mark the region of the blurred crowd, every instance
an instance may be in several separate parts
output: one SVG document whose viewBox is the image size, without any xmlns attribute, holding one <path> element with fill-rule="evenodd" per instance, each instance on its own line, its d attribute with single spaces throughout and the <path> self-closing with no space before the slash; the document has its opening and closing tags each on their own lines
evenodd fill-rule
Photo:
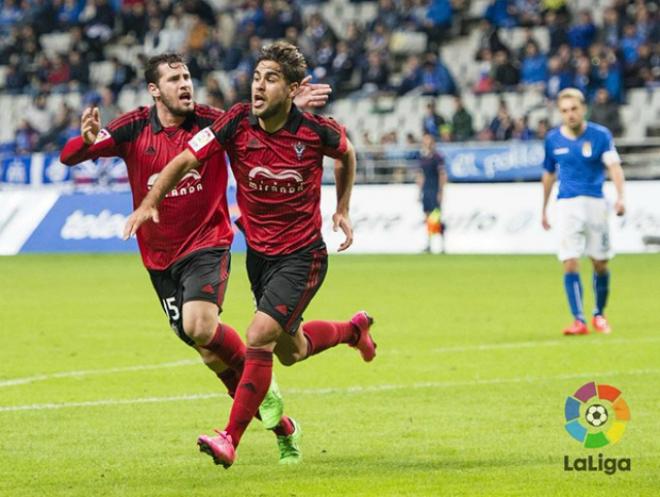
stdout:
<svg viewBox="0 0 660 497">
<path fill-rule="evenodd" d="M 179 51 L 186 57 L 193 79 L 206 87 L 210 104 L 222 107 L 249 98 L 251 74 L 260 47 L 265 41 L 284 38 L 299 46 L 307 58 L 313 79 L 333 85 L 333 98 L 382 94 L 402 95 L 412 92 L 432 96 L 470 91 L 481 93 L 535 88 L 552 98 L 566 86 L 578 87 L 599 109 L 591 111 L 599 120 L 615 118 L 627 88 L 657 85 L 660 80 L 660 32 L 656 0 L 614 0 L 604 13 L 602 26 L 595 24 L 589 11 L 572 12 L 565 0 L 491 0 L 481 18 L 469 18 L 470 0 L 378 0 L 374 17 L 363 22 L 351 21 L 337 29 L 322 15 L 324 0 L 0 0 L 0 66 L 4 66 L 1 90 L 6 94 L 30 94 L 34 100 L 30 113 L 43 114 L 41 99 L 51 93 L 81 92 L 86 102 L 101 102 L 111 116 L 121 89 L 143 87 L 141 63 L 149 56 L 166 51 Z M 531 131 L 523 119 L 513 120 L 502 105 L 486 130 L 472 130 L 468 112 L 457 97 L 455 114 L 442 117 L 432 128 L 440 139 L 503 139 L 541 135 L 544 129 Z M 65 109 L 47 121 L 27 115 L 20 124 L 17 139 L 28 150 L 56 147 L 73 129 L 79 109 Z M 478 29 L 478 48 L 474 56 L 479 75 L 476 81 L 460 81 L 441 57 L 443 43 Z M 521 46 L 509 46 L 502 40 L 501 29 L 545 26 L 551 43 L 545 52 L 530 30 Z M 111 63 L 111 81 L 101 89 L 92 84 L 90 64 L 101 61 Z M 67 33 L 67 50 L 58 52 L 42 45 L 52 33 Z M 127 52 L 141 46 L 136 60 L 121 56 L 123 46 Z M 220 85 L 215 71 L 225 71 L 230 85 Z M 415 52 L 405 49 L 413 44 L 411 36 L 416 36 Z"/>
<path fill-rule="evenodd" d="M 509 47 L 500 38 L 500 28 L 509 24 L 511 19 L 505 16 L 487 15 L 480 25 L 479 47 L 475 59 L 481 65 L 480 77 L 472 89 L 478 93 L 533 88 L 542 89 L 551 100 L 563 89 L 570 86 L 580 89 L 591 103 L 595 99 L 599 89 L 604 88 L 615 102 L 623 102 L 626 88 L 658 85 L 660 81 L 660 30 L 656 3 L 640 1 L 615 0 L 613 6 L 603 10 L 603 26 L 597 27 L 589 10 L 583 10 L 572 16 L 566 8 L 547 11 L 543 17 L 531 16 L 525 25 L 529 26 L 543 22 L 549 33 L 549 49 L 544 53 L 530 30 L 526 31 L 526 38 L 521 47 Z M 494 1 L 491 7 L 507 2 Z"/>
</svg>

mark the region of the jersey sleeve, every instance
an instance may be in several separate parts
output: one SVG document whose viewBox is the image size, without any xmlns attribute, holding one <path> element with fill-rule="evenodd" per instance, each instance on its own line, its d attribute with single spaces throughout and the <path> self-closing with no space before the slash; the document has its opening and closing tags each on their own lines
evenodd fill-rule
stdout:
<svg viewBox="0 0 660 497">
<path fill-rule="evenodd" d="M 62 163 L 69 165 L 74 165 L 87 160 L 94 160 L 100 157 L 124 157 L 124 144 L 131 143 L 144 126 L 144 120 L 140 118 L 139 112 L 145 109 L 140 107 L 137 111 L 127 114 L 122 115 L 111 121 L 103 128 L 100 130 L 94 143 L 90 145 L 86 145 L 81 137 L 76 137 L 69 140 L 65 145 L 61 153 L 60 159 Z"/>
<path fill-rule="evenodd" d="M 556 171 L 556 162 L 552 153 L 552 146 L 549 139 L 547 137 L 545 140 L 545 153 L 543 165 L 543 169 L 549 173 L 554 174 Z"/>
<path fill-rule="evenodd" d="M 241 121 L 246 117 L 249 106 L 245 104 L 237 104 L 221 115 L 214 121 L 212 125 L 201 130 L 188 142 L 187 147 L 193 154 L 198 161 L 202 162 L 210 158 L 216 154 L 224 151 L 234 137 L 239 127 Z"/>
<path fill-rule="evenodd" d="M 60 157 L 60 161 L 64 164 L 72 166 L 88 160 L 94 160 L 100 157 L 107 157 L 122 156 L 115 141 L 108 131 L 104 127 L 99 133 L 95 142 L 90 145 L 86 145 L 83 140 L 82 136 L 75 137 L 68 140 L 61 151 Z"/>
<path fill-rule="evenodd" d="M 331 157 L 337 159 L 341 158 L 347 149 L 347 143 L 346 128 L 333 119 L 317 115 L 312 116 L 315 122 L 317 130 L 321 140 L 321 150 L 323 154 Z"/>
<path fill-rule="evenodd" d="M 208 127 L 201 130 L 194 136 L 190 139 L 187 145 L 187 149 L 192 152 L 196 159 L 200 162 L 202 162 L 212 157 L 223 150 L 223 146 L 217 141 L 211 127 Z"/>
<path fill-rule="evenodd" d="M 610 166 L 617 163 L 620 163 L 621 161 L 620 157 L 614 143 L 613 136 L 609 130 L 605 130 L 604 134 L 605 146 L 604 151 L 601 156 L 601 160 L 605 166 Z"/>
</svg>

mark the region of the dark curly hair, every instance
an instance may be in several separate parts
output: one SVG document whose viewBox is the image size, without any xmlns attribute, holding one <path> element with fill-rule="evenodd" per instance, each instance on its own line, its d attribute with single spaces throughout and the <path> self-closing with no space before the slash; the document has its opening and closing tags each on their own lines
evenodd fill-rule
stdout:
<svg viewBox="0 0 660 497">
<path fill-rule="evenodd" d="M 185 64 L 183 57 L 177 53 L 164 53 L 152 57 L 146 62 L 144 74 L 147 84 L 152 83 L 157 85 L 161 75 L 158 67 L 162 64 L 166 64 L 171 67 L 171 66 L 179 64 Z"/>
<path fill-rule="evenodd" d="M 305 77 L 307 68 L 307 64 L 304 57 L 296 46 L 284 41 L 278 41 L 262 47 L 257 63 L 264 61 L 273 61 L 279 64 L 285 79 L 288 83 L 301 82 Z"/>
</svg>

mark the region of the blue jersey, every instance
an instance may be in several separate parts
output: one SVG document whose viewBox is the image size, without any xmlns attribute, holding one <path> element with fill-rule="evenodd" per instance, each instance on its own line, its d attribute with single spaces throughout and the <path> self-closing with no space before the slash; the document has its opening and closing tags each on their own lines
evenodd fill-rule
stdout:
<svg viewBox="0 0 660 497">
<path fill-rule="evenodd" d="M 611 134 L 608 129 L 595 123 L 587 122 L 586 129 L 581 135 L 574 139 L 566 137 L 561 133 L 559 128 L 554 128 L 546 135 L 544 169 L 550 173 L 555 173 L 558 167 L 559 190 L 558 198 L 571 198 L 581 196 L 603 198 L 603 191 L 602 187 L 605 180 L 606 164 L 620 161 Z"/>
</svg>

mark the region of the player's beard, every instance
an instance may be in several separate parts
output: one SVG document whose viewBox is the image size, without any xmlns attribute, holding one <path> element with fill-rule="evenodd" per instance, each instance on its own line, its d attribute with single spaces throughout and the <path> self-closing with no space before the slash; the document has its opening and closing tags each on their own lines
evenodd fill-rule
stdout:
<svg viewBox="0 0 660 497">
<path fill-rule="evenodd" d="M 254 113 L 258 118 L 266 120 L 271 118 L 275 116 L 279 113 L 284 111 L 286 106 L 286 100 L 276 103 L 274 103 L 270 106 L 269 106 L 260 113 Z"/>
<path fill-rule="evenodd" d="M 177 116 L 181 117 L 185 117 L 193 113 L 194 111 L 194 100 L 190 100 L 193 104 L 190 108 L 183 107 L 182 105 L 178 104 L 178 99 L 170 99 L 161 94 L 160 98 L 162 103 L 168 110 L 171 114 Z"/>
<path fill-rule="evenodd" d="M 581 134 L 583 130 L 584 126 L 584 120 L 579 120 L 575 123 L 569 123 L 569 125 L 568 126 L 572 133 L 577 136 Z"/>
</svg>

